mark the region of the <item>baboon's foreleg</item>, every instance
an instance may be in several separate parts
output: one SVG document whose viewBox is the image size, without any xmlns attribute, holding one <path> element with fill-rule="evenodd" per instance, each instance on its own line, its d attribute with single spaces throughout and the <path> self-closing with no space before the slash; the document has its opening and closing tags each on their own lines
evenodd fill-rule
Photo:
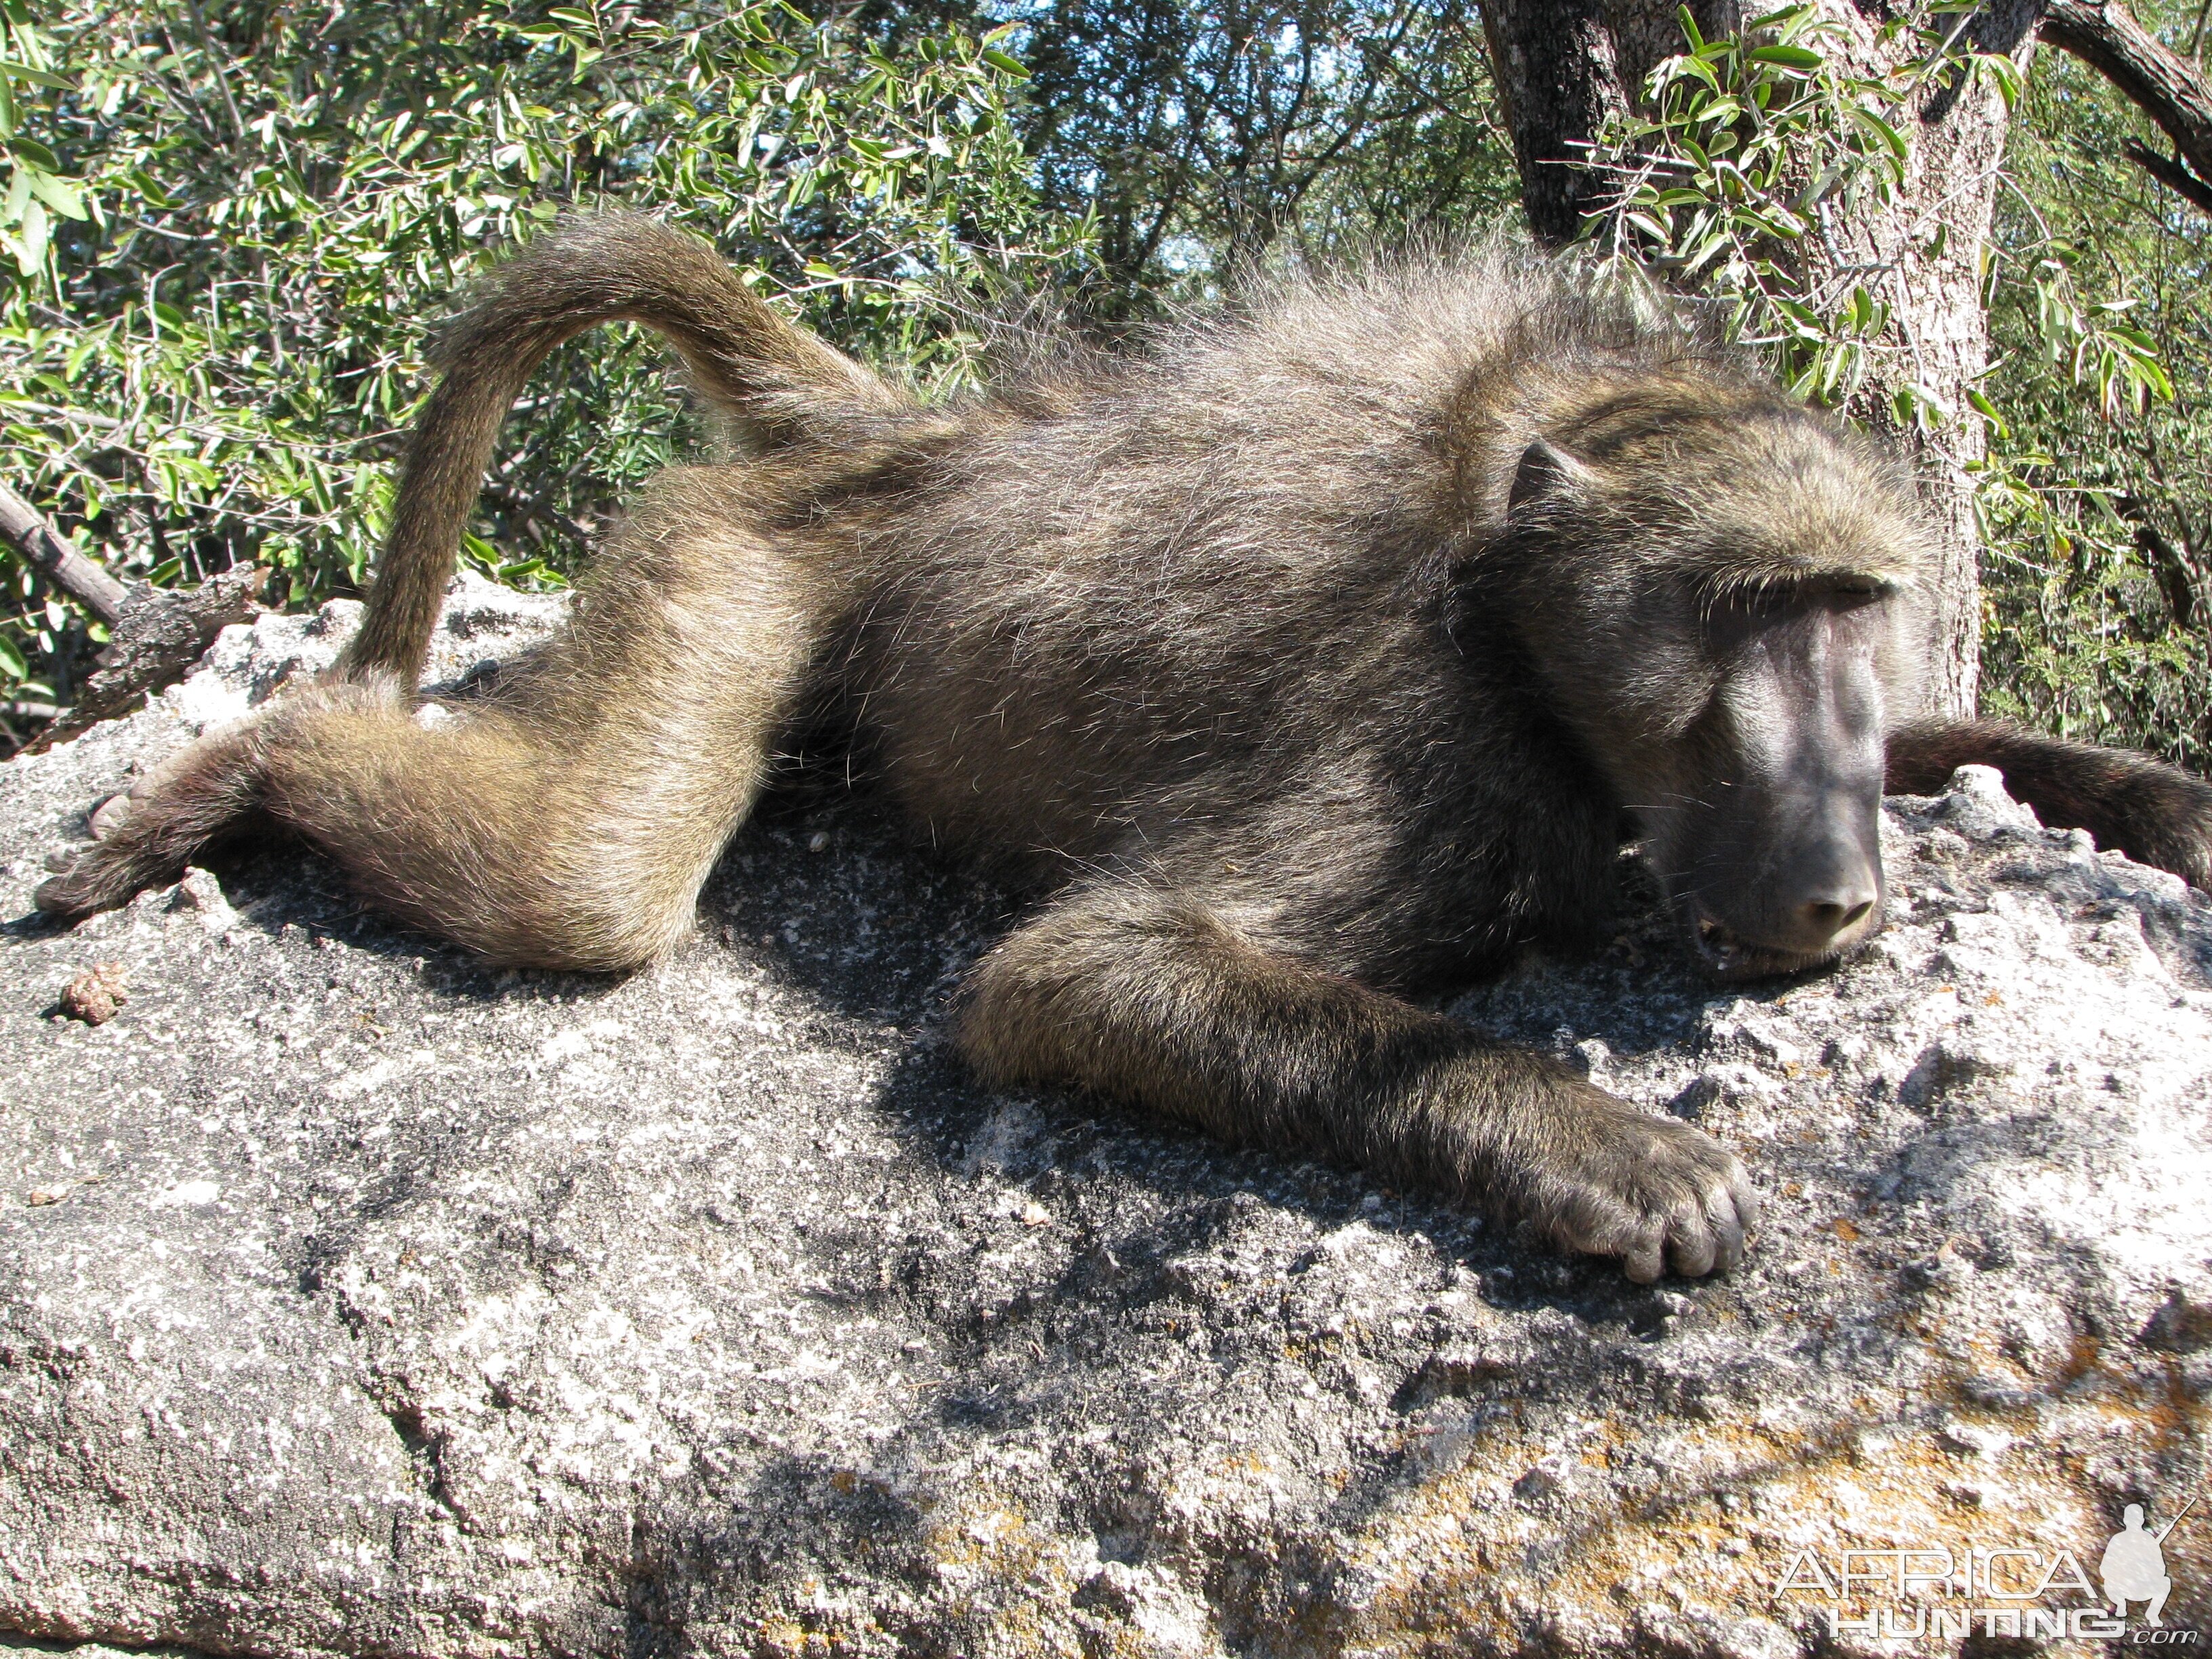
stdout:
<svg viewBox="0 0 2212 1659">
<path fill-rule="evenodd" d="M 2001 721 L 1919 722 L 1892 732 L 1888 737 L 1886 786 L 1888 793 L 1927 794 L 1939 792 L 1959 765 L 1987 764 L 2002 771 L 2009 793 L 2033 807 L 2045 824 L 2087 830 L 2100 846 L 2119 849 L 2136 860 L 2172 872 L 2199 888 L 2212 888 L 2212 785 L 2168 765 L 2130 751 L 2051 738 Z"/>
<path fill-rule="evenodd" d="M 1137 884 L 1083 890 L 1063 898 L 985 957 L 974 975 L 959 1042 L 981 1075 L 998 1084 L 1073 1081 L 1169 1113 L 1222 1137 L 1353 1161 L 1386 1178 L 1469 1199 L 1501 1218 L 1527 1222 L 1568 1249 L 1622 1257 L 1630 1278 L 1650 1282 L 1667 1263 L 1692 1276 L 1737 1263 L 1756 1204 L 1742 1165 L 1716 1141 L 1686 1125 L 1635 1110 L 1545 1057 L 1484 1039 L 1460 1024 L 1258 945 L 1198 897 Z"/>
</svg>

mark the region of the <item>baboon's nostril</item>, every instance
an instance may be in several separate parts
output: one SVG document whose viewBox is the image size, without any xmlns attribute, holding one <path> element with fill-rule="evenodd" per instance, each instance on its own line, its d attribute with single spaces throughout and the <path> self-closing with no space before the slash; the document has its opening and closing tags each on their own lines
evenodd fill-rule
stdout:
<svg viewBox="0 0 2212 1659">
<path fill-rule="evenodd" d="M 1872 911 L 1872 899 L 1862 899 L 1853 902 L 1830 901 L 1815 902 L 1801 907 L 1799 915 L 1808 933 L 1822 939 L 1831 939 L 1859 923 Z"/>
</svg>

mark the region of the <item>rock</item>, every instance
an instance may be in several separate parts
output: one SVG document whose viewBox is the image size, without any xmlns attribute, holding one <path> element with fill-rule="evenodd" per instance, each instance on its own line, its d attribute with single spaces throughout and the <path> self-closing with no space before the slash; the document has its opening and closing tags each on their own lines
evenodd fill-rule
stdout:
<svg viewBox="0 0 2212 1659">
<path fill-rule="evenodd" d="M 75 975 L 63 990 L 57 1004 L 59 1013 L 95 1027 L 112 1018 L 126 999 L 127 973 L 119 961 L 99 963 Z"/>
<path fill-rule="evenodd" d="M 1697 977 L 1647 892 L 1601 956 L 1535 962 L 1451 1005 L 1464 1018 L 1566 1058 L 1647 1109 L 1683 1112 L 1743 1151 L 1768 1206 L 1752 1261 L 1732 1279 L 1638 1287 L 1349 1171 L 1236 1151 L 1060 1095 L 992 1096 L 962 1073 L 940 1037 L 951 988 L 1012 913 L 1006 899 L 913 850 L 869 805 L 822 790 L 773 805 L 733 847 L 674 958 L 628 981 L 495 971 L 358 908 L 330 868 L 295 846 L 250 848 L 69 933 L 26 916 L 44 854 L 88 832 L 86 811 L 185 741 L 331 659 L 356 611 L 226 629 L 202 671 L 135 716 L 0 768 L 0 875 L 13 917 L 0 957 L 0 1109 L 13 1170 L 0 1183 L 0 1628 L 47 1642 L 266 1654 L 934 1653 L 1788 1655 L 1899 1650 L 1856 1620 L 1974 1607 L 2081 1609 L 2081 1594 L 2001 1602 L 1867 1588 L 1841 1607 L 1819 1584 L 1905 1551 L 2020 1547 L 2094 1565 L 2129 1502 L 2164 1526 L 2203 1473 L 2212 1394 L 2212 915 L 2203 896 L 2034 819 L 1972 771 L 1942 798 L 1890 802 L 1884 838 L 1896 918 L 1876 947 L 1832 975 L 1719 990 Z M 455 714 L 561 607 L 461 583 L 437 642 L 438 703 Z M 2212 1617 L 2212 1528 L 2194 1515 L 2166 1540 L 2172 1627 Z M 58 991 L 95 957 L 128 970 L 131 1000 L 100 1026 L 46 1018 Z"/>
<path fill-rule="evenodd" d="M 224 896 L 218 878 L 206 869 L 195 866 L 188 868 L 174 889 L 170 908 L 194 915 L 205 932 L 216 936 L 225 935 L 237 924 L 238 915 Z"/>
</svg>

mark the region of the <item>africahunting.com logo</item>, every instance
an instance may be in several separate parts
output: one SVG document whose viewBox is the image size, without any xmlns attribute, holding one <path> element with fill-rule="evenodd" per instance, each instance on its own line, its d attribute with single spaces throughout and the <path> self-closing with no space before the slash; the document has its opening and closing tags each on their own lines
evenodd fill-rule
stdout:
<svg viewBox="0 0 2212 1659">
<path fill-rule="evenodd" d="M 2024 1547 L 1972 1547 L 1961 1553 L 1947 1547 L 1798 1551 L 1788 1559 L 1775 1582 L 1774 1595 L 1784 1606 L 1823 1602 L 1829 1635 L 1889 1642 L 1936 1639 L 2100 1640 L 2164 1648 L 2203 1649 L 2203 1632 L 2166 1626 L 2162 1617 L 2175 1587 L 2163 1553 L 2166 1540 L 2197 1504 L 2202 1488 L 2155 1531 L 2148 1525 L 2144 1506 L 2131 1504 L 2095 1563 L 2094 1577 L 2073 1552 Z"/>
</svg>

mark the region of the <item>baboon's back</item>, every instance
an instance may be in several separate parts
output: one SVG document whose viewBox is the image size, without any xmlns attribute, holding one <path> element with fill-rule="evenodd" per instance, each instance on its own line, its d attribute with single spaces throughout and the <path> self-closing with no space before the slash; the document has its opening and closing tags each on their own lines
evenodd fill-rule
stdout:
<svg viewBox="0 0 2212 1659">
<path fill-rule="evenodd" d="M 939 836 L 970 847 L 1091 858 L 1158 844 L 1174 824 L 1232 820 L 1260 803 L 1338 793 L 1420 811 L 1469 761 L 1510 740 L 1486 682 L 1508 665 L 1480 660 L 1486 629 L 1452 603 L 1451 566 L 1502 517 L 1513 461 L 1540 416 L 1607 384 L 1688 373 L 1740 388 L 1741 368 L 1623 290 L 1607 296 L 1551 264 L 1492 251 L 1274 289 L 1243 315 L 1170 334 L 1133 360 L 979 406 L 964 437 L 930 455 L 927 482 L 870 532 L 874 594 L 850 659 L 863 732 L 894 788 Z"/>
</svg>

